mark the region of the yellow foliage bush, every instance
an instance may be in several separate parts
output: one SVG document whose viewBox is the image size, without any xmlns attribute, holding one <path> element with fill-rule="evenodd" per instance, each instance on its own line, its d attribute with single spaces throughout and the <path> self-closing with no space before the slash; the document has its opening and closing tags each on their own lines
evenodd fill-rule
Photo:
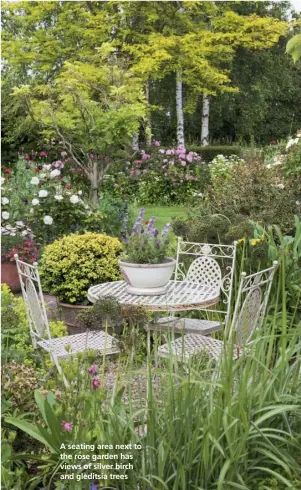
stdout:
<svg viewBox="0 0 301 490">
<path fill-rule="evenodd" d="M 87 298 L 87 291 L 89 287 L 96 284 L 120 279 L 120 274 L 118 264 L 118 257 L 122 249 L 122 245 L 118 239 L 106 235 L 89 232 L 82 235 L 71 234 L 53 242 L 45 247 L 43 253 L 41 261 L 41 277 L 44 290 L 53 294 L 62 302 L 79 304 L 84 302 Z"/>
</svg>

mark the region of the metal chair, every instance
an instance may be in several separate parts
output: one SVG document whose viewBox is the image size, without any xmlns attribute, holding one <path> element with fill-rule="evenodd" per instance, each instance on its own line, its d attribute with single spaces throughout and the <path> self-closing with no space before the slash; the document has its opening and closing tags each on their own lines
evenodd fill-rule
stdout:
<svg viewBox="0 0 301 490">
<path fill-rule="evenodd" d="M 235 263 L 237 242 L 230 245 L 213 244 L 186 242 L 179 238 L 177 249 L 177 261 L 175 271 L 175 279 L 180 280 L 187 280 L 215 287 L 221 294 L 222 298 L 222 302 L 226 305 L 226 309 L 211 309 L 213 308 L 202 309 L 202 312 L 218 313 L 224 317 L 224 327 L 227 328 L 230 312 Z M 170 316 L 156 319 L 153 324 L 148 325 L 148 329 L 165 334 L 168 330 L 174 333 L 194 334 L 207 335 L 221 329 L 221 322 L 217 320 L 199 319 L 183 318 L 175 317 L 173 312 Z"/>
<path fill-rule="evenodd" d="M 278 263 L 274 262 L 272 267 L 247 276 L 245 272 L 242 273 L 240 284 L 231 327 L 227 333 L 229 341 L 234 341 L 233 348 L 233 358 L 236 360 L 249 345 L 253 334 L 256 328 L 260 328 L 264 320 L 272 284 L 276 268 Z M 189 334 L 158 347 L 157 356 L 167 358 L 174 356 L 181 362 L 185 362 L 191 357 L 204 352 L 216 360 L 220 359 L 227 344 L 227 342 L 199 335 Z"/>
<path fill-rule="evenodd" d="M 51 359 L 54 363 L 62 377 L 66 387 L 68 384 L 58 360 L 65 359 L 72 355 L 88 350 L 94 350 L 99 352 L 103 355 L 119 354 L 120 350 L 114 338 L 103 331 L 88 331 L 84 333 L 57 338 L 52 339 L 50 330 L 45 306 L 43 296 L 37 262 L 32 265 L 19 260 L 16 253 L 15 258 L 21 285 L 23 298 L 25 303 L 28 321 L 30 326 L 30 332 L 34 348 L 40 347 L 50 354 Z"/>
</svg>

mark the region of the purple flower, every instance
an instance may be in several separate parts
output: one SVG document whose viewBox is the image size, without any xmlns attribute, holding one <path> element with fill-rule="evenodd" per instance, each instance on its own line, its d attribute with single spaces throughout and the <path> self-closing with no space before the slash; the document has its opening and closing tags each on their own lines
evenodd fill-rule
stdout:
<svg viewBox="0 0 301 490">
<path fill-rule="evenodd" d="M 73 428 L 73 424 L 70 422 L 62 421 L 61 426 L 62 427 L 64 431 L 71 432 Z"/>
<path fill-rule="evenodd" d="M 144 153 L 142 156 L 142 160 L 147 160 L 152 156 L 150 154 Z"/>
<path fill-rule="evenodd" d="M 159 248 L 161 243 L 160 240 L 157 240 L 155 245 L 156 245 L 157 248 Z"/>
<path fill-rule="evenodd" d="M 97 366 L 94 364 L 88 369 L 88 373 L 90 374 L 94 374 L 97 370 Z"/>
<path fill-rule="evenodd" d="M 169 223 L 167 223 L 164 228 L 161 234 L 162 237 L 166 236 L 169 231 L 171 227 L 171 224 Z"/>
<path fill-rule="evenodd" d="M 101 383 L 98 377 L 93 377 L 92 381 L 92 385 L 93 389 L 98 389 L 100 387 Z"/>
<path fill-rule="evenodd" d="M 152 143 L 153 146 L 158 147 L 161 145 L 161 142 L 156 140 L 155 139 Z"/>
<path fill-rule="evenodd" d="M 67 156 L 67 152 L 66 151 L 62 151 L 61 154 L 62 158 L 63 157 Z"/>
</svg>

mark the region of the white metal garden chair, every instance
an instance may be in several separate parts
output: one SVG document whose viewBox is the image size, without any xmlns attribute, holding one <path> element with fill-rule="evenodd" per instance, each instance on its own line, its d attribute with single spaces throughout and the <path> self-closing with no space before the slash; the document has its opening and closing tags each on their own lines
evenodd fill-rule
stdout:
<svg viewBox="0 0 301 490">
<path fill-rule="evenodd" d="M 87 350 L 94 350 L 99 352 L 103 355 L 119 354 L 120 350 L 115 339 L 103 331 L 86 331 L 88 332 L 57 338 L 52 338 L 49 326 L 41 285 L 37 262 L 32 265 L 19 260 L 16 253 L 15 258 L 21 285 L 23 298 L 26 306 L 26 310 L 30 328 L 30 332 L 34 348 L 40 347 L 50 354 L 51 359 L 54 363 L 63 378 L 65 385 L 68 386 L 68 382 L 64 376 L 59 361 Z"/>
<path fill-rule="evenodd" d="M 256 328 L 260 328 L 264 320 L 272 284 L 276 268 L 278 263 L 274 262 L 272 267 L 247 276 L 245 272 L 242 273 L 237 300 L 233 316 L 231 328 L 229 328 L 228 337 L 229 341 L 234 340 L 233 347 L 233 359 L 238 358 L 250 343 L 253 334 Z M 186 362 L 189 358 L 205 351 L 210 357 L 216 360 L 220 359 L 227 343 L 223 341 L 204 336 L 192 334 L 188 334 L 159 347 L 157 353 L 159 357 L 168 358 L 174 356 L 181 362 Z"/>
<path fill-rule="evenodd" d="M 149 330 L 164 332 L 169 331 L 176 333 L 208 335 L 220 329 L 222 324 L 227 327 L 230 312 L 235 263 L 237 242 L 232 245 L 213 244 L 186 242 L 179 238 L 178 239 L 175 275 L 175 280 L 186 280 L 203 284 L 206 286 L 215 286 L 221 295 L 221 301 L 226 305 L 225 309 L 212 308 L 202 309 L 202 312 L 208 312 L 221 315 L 225 321 L 202 319 L 180 318 L 175 317 L 173 312 L 170 316 L 155 320 L 153 324 L 147 325 Z"/>
</svg>

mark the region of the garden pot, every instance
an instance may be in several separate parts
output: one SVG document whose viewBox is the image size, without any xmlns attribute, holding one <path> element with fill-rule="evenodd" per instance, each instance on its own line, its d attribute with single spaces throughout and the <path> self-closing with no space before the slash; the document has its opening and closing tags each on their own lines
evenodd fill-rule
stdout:
<svg viewBox="0 0 301 490">
<path fill-rule="evenodd" d="M 8 262 L 4 263 L 1 263 L 1 283 L 4 283 L 8 285 L 13 293 L 20 293 L 21 291 L 21 286 L 18 274 L 17 267 L 15 262 Z"/>
<path fill-rule="evenodd" d="M 62 320 L 66 325 L 68 329 L 68 333 L 71 335 L 86 332 L 86 328 L 80 326 L 77 320 L 77 315 L 82 311 L 88 309 L 92 307 L 92 305 L 90 306 L 75 305 L 63 303 L 59 303 L 59 307 L 61 311 Z"/>
<path fill-rule="evenodd" d="M 119 266 L 122 274 L 125 280 L 128 284 L 127 293 L 138 295 L 158 295 L 165 294 L 167 290 L 167 284 L 171 277 L 177 260 L 170 258 L 166 258 L 164 262 L 159 264 L 138 264 L 130 263 L 119 260 Z"/>
</svg>

